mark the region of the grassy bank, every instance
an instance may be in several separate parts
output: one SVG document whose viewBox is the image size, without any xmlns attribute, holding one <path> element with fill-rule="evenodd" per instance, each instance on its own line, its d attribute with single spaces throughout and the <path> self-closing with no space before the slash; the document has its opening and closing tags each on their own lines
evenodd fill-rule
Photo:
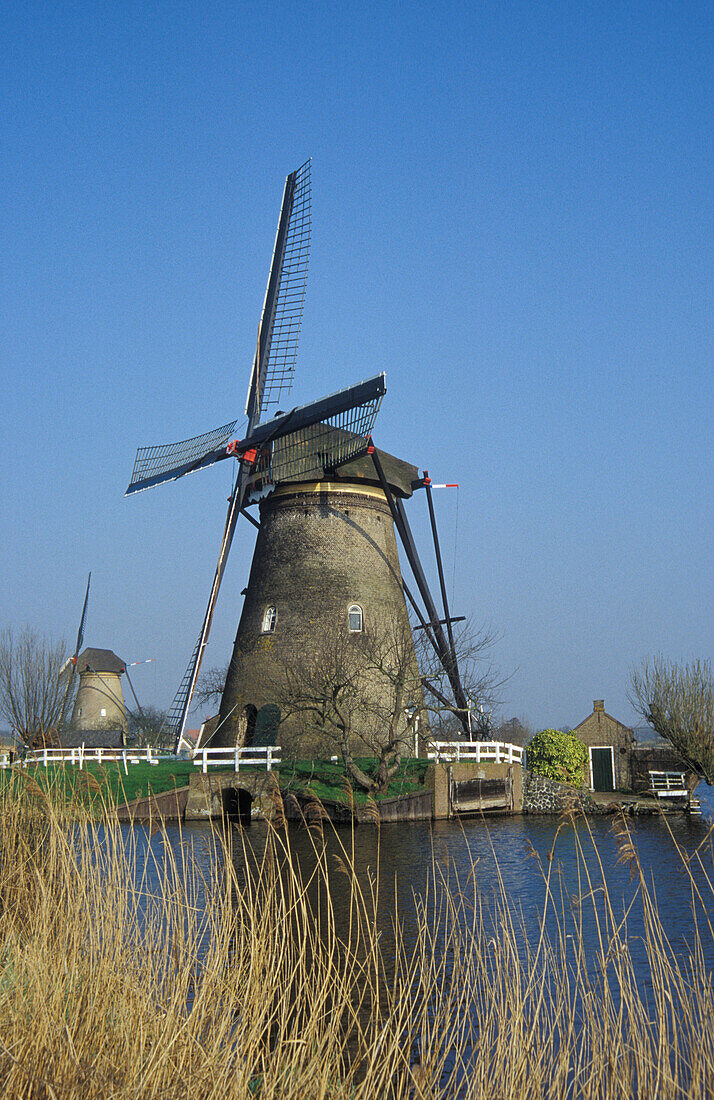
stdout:
<svg viewBox="0 0 714 1100">
<path fill-rule="evenodd" d="M 191 775 L 200 771 L 194 763 L 171 758 L 153 765 L 143 762 L 129 764 L 125 771 L 122 763 L 86 763 L 81 771 L 78 766 L 36 765 L 27 769 L 27 774 L 45 790 L 52 789 L 54 797 L 62 797 L 68 806 L 78 806 L 101 813 L 105 805 L 119 804 L 187 785 Z M 346 772 L 343 764 L 317 760 L 288 761 L 274 771 L 282 790 L 327 801 L 347 802 L 350 798 L 346 792 Z M 375 797 L 392 797 L 421 790 L 428 762 L 416 760 L 403 761 L 386 794 Z M 353 797 L 357 805 L 365 804 L 367 795 L 355 790 Z M 210 774 L 233 771 L 231 766 L 224 768 L 210 767 Z M 10 782 L 11 771 L 0 772 L 0 783 Z M 375 762 L 362 758 L 358 762 L 361 767 L 369 769 Z M 254 770 L 242 764 L 242 771 Z"/>
<path fill-rule="evenodd" d="M 474 880 L 457 888 L 437 874 L 423 887 L 415 942 L 382 954 L 377 879 L 359 884 L 348 846 L 328 860 L 319 823 L 312 832 L 312 859 L 304 874 L 290 850 L 290 833 L 280 824 L 280 801 L 264 853 L 249 859 L 253 873 L 240 875 L 225 843 L 242 844 L 245 833 L 214 834 L 208 849 L 172 844 L 160 829 L 154 837 L 97 823 L 71 824 L 66 803 L 42 792 L 32 777 L 19 773 L 0 789 L 0 1089 L 4 1096 L 63 1100 L 76 1097 L 248 1098 L 367 1100 L 397 1098 L 706 1097 L 714 1084 L 714 997 L 705 959 L 711 956 L 711 851 L 708 842 L 687 860 L 674 843 L 666 858 L 676 860 L 688 877 L 700 931 L 676 952 L 668 942 L 625 821 L 618 824 L 619 855 L 633 873 L 628 916 L 609 895 L 602 874 L 593 878 L 580 845 L 592 843 L 585 822 L 574 833 L 580 856 L 579 897 L 562 898 L 551 882 L 552 860 L 530 862 L 528 873 L 543 877 L 541 933 L 530 938 L 502 890 L 491 904 L 480 897 Z M 636 952 L 645 959 L 646 981 L 637 976 L 631 959 Z M 636 911 L 640 920 L 636 941 L 627 930 Z M 340 919 L 332 907 L 339 893 Z"/>
<path fill-rule="evenodd" d="M 280 768 L 280 786 L 283 791 L 309 795 L 324 801 L 334 801 L 348 803 L 352 800 L 358 805 L 365 804 L 368 797 L 366 793 L 353 788 L 349 781 L 344 763 L 321 760 L 299 760 L 285 763 Z M 377 801 L 423 790 L 424 778 L 429 762 L 425 760 L 414 760 L 408 759 L 401 762 L 397 772 L 389 784 L 387 791 L 373 796 Z M 355 761 L 361 769 L 371 773 L 376 769 L 376 761 L 370 758 L 360 758 Z"/>
<path fill-rule="evenodd" d="M 121 762 L 102 763 L 86 762 L 81 770 L 76 766 L 56 764 L 30 766 L 23 771 L 45 791 L 52 791 L 54 799 L 61 799 L 70 807 L 94 808 L 100 810 L 103 804 L 113 805 L 151 794 L 155 794 L 188 784 L 191 773 L 197 770 L 190 761 L 171 760 L 161 760 L 156 766 L 143 762 L 128 765 L 126 773 Z M 14 771 L 0 772 L 0 783 L 4 785 L 13 782 Z"/>
</svg>

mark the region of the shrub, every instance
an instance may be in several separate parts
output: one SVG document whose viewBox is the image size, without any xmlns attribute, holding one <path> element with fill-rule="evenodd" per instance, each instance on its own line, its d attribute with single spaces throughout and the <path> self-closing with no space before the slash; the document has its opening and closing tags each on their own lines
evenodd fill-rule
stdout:
<svg viewBox="0 0 714 1100">
<path fill-rule="evenodd" d="M 587 758 L 586 746 L 573 734 L 554 729 L 540 730 L 527 745 L 527 761 L 529 770 L 537 775 L 578 786 L 582 786 L 584 782 L 584 768 Z"/>
</svg>

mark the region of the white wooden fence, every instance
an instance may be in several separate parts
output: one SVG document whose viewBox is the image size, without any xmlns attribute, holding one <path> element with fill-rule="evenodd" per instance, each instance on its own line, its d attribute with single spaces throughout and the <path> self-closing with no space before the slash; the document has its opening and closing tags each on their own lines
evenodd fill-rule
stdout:
<svg viewBox="0 0 714 1100">
<path fill-rule="evenodd" d="M 460 762 L 510 764 L 522 764 L 524 760 L 524 748 L 509 743 L 493 742 L 466 741 L 444 742 L 435 741 L 428 744 L 427 759 L 439 762 Z"/>
<path fill-rule="evenodd" d="M 264 767 L 270 772 L 273 766 L 281 763 L 280 756 L 281 748 L 276 746 L 238 747 L 232 748 L 203 748 L 195 751 L 193 762 L 195 766 L 201 766 L 202 772 L 207 773 L 208 766 L 233 766 L 235 773 L 239 772 L 241 766 Z"/>
<path fill-rule="evenodd" d="M 685 784 L 685 773 L 679 772 L 654 771 L 650 770 L 649 774 L 650 778 L 650 788 L 658 797 L 679 796 L 687 795 Z"/>
<path fill-rule="evenodd" d="M 27 764 L 41 764 L 45 767 L 51 764 L 60 764 L 83 767 L 87 763 L 99 763 L 120 762 L 124 765 L 145 762 L 155 766 L 159 762 L 156 750 L 149 746 L 144 749 L 88 748 L 82 745 L 74 748 L 47 748 L 28 753 L 23 762 Z M 1 767 L 9 766 L 9 759 L 8 764 L 2 763 Z"/>
</svg>

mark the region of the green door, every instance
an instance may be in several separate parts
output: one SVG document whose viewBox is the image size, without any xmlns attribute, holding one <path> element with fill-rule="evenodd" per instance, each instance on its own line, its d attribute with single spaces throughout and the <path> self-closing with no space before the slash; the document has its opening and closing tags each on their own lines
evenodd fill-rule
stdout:
<svg viewBox="0 0 714 1100">
<path fill-rule="evenodd" d="M 592 786 L 595 791 L 614 791 L 613 774 L 613 751 L 611 747 L 591 748 Z"/>
</svg>

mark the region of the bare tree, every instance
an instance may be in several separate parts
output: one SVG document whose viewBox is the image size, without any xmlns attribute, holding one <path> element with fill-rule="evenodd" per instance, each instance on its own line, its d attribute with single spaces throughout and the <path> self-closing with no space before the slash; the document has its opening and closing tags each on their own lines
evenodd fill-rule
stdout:
<svg viewBox="0 0 714 1100">
<path fill-rule="evenodd" d="M 54 641 L 27 626 L 16 634 L 9 628 L 0 634 L 0 713 L 9 723 L 12 731 L 21 743 L 34 748 L 54 744 L 72 706 L 73 690 L 67 690 L 72 671 L 67 662 L 68 647 L 64 641 Z"/>
<path fill-rule="evenodd" d="M 282 724 L 289 723 L 299 730 L 298 740 L 303 749 L 308 746 L 324 754 L 334 749 L 341 755 L 350 778 L 366 791 L 384 792 L 404 756 L 412 755 L 416 728 L 424 710 L 419 667 L 415 665 L 413 648 L 407 624 L 391 623 L 358 634 L 345 631 L 344 623 L 326 627 L 295 648 L 277 676 L 272 690 L 282 712 Z M 375 760 L 374 769 L 367 770 L 356 761 L 361 755 Z"/>
<path fill-rule="evenodd" d="M 152 706 L 145 706 L 140 709 L 126 710 L 128 732 L 127 739 L 130 744 L 139 747 L 160 745 L 160 739 L 167 736 L 167 717 L 166 712 Z"/>
<path fill-rule="evenodd" d="M 469 703 L 469 720 L 473 739 L 488 739 L 491 735 L 494 710 L 499 702 L 499 692 L 510 677 L 502 677 L 492 663 L 491 652 L 499 637 L 490 627 L 480 627 L 467 620 L 454 633 L 454 648 L 464 693 Z M 464 727 L 455 704 L 448 676 L 424 630 L 415 627 L 414 633 L 417 655 L 425 689 L 425 699 L 434 738 L 438 740 L 449 740 L 464 736 Z"/>
<path fill-rule="evenodd" d="M 645 661 L 641 668 L 632 671 L 629 698 L 634 708 L 660 736 L 669 741 L 691 770 L 710 785 L 714 783 L 714 684 L 710 662 L 697 660 L 681 664 L 659 657 Z"/>
<path fill-rule="evenodd" d="M 214 706 L 219 707 L 225 686 L 228 670 L 228 664 L 221 667 L 217 666 L 211 667 L 200 674 L 193 698 L 193 705 Z"/>
<path fill-rule="evenodd" d="M 514 716 L 507 720 L 503 718 L 494 728 L 495 739 L 520 746 L 525 746 L 534 734 L 534 730 L 528 720 Z M 562 727 L 561 732 L 571 732 L 569 728 Z"/>
</svg>

